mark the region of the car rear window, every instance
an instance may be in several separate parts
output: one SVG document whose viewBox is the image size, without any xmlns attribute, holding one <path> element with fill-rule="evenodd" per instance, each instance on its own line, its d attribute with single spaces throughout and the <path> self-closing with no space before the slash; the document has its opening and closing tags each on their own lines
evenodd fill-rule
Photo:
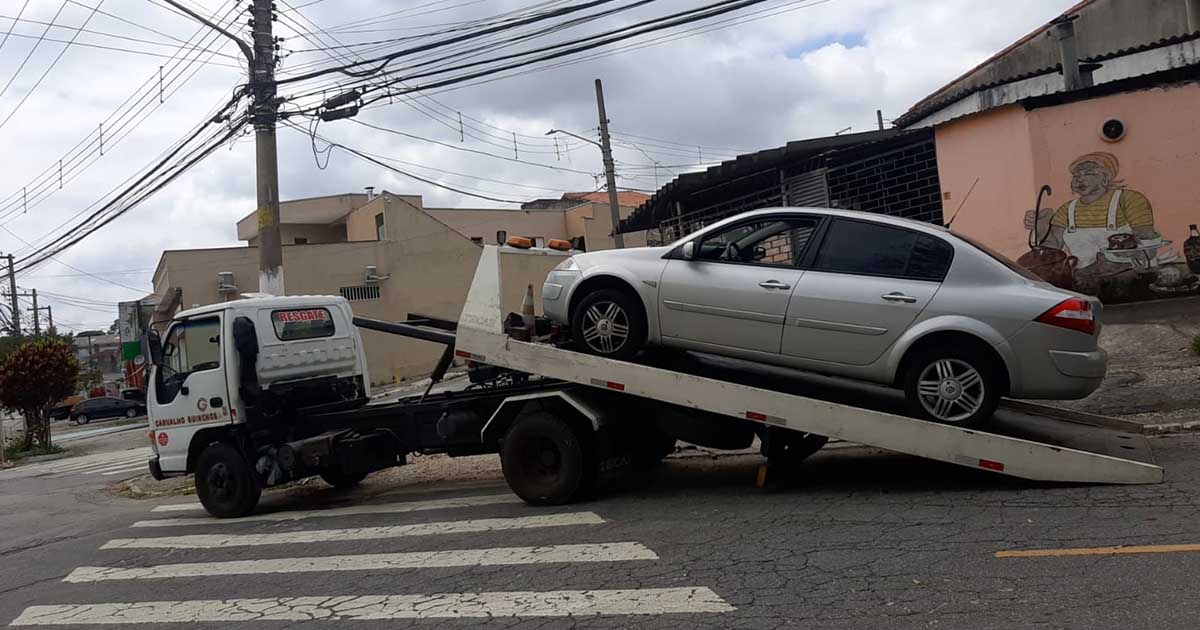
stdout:
<svg viewBox="0 0 1200 630">
<path fill-rule="evenodd" d="M 1038 276 L 1031 271 L 997 251 L 963 234 L 955 232 L 954 236 L 971 246 L 981 251 L 990 257 L 1016 273 L 1029 280 L 1040 282 L 1045 282 L 1042 278 Z"/>
<path fill-rule="evenodd" d="M 902 228 L 861 221 L 839 219 L 832 223 L 814 263 L 815 269 L 832 272 L 938 281 L 944 279 L 953 257 L 953 248 L 941 239 Z"/>
<path fill-rule="evenodd" d="M 275 333 L 278 339 L 283 341 L 309 339 L 333 336 L 335 329 L 334 321 L 329 311 L 324 308 L 307 308 L 301 309 L 276 310 L 270 313 Z"/>
</svg>

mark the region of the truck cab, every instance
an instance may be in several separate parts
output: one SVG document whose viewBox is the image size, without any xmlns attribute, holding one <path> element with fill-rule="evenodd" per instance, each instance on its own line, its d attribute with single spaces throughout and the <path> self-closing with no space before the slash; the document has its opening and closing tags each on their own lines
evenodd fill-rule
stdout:
<svg viewBox="0 0 1200 630">
<path fill-rule="evenodd" d="M 369 380 L 363 344 L 347 300 L 331 296 L 299 296 L 291 297 L 255 297 L 185 310 L 175 316 L 163 335 L 151 334 L 146 342 L 152 364 L 146 400 L 153 453 L 149 466 L 156 479 L 195 473 L 206 450 L 219 445 L 239 452 L 248 463 L 269 469 L 261 473 L 277 482 L 291 476 L 276 469 L 275 458 L 279 445 L 309 436 L 318 429 L 298 420 L 303 410 L 361 405 L 369 399 Z M 197 478 L 197 486 L 223 480 Z"/>
</svg>

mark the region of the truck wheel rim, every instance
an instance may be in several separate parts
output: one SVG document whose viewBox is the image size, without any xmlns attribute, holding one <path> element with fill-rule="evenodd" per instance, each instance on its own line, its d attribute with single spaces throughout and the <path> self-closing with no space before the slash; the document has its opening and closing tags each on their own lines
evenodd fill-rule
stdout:
<svg viewBox="0 0 1200 630">
<path fill-rule="evenodd" d="M 233 491 L 231 481 L 232 479 L 227 466 L 223 463 L 218 463 L 211 468 L 208 474 L 208 485 L 211 491 L 213 497 L 219 500 L 224 500 L 231 496 Z"/>
<path fill-rule="evenodd" d="M 560 450 L 552 440 L 543 438 L 533 441 L 523 450 L 521 460 L 527 477 L 534 479 L 542 483 L 549 483 L 558 477 L 562 462 Z"/>
<path fill-rule="evenodd" d="M 966 362 L 958 359 L 939 359 L 926 366 L 918 380 L 918 397 L 923 408 L 933 417 L 944 422 L 960 422 L 969 418 L 982 408 L 987 393 L 983 378 L 975 368 Z"/>
<path fill-rule="evenodd" d="M 630 328 L 628 315 L 622 307 L 613 301 L 602 301 L 592 305 L 584 314 L 583 336 L 585 341 L 592 350 L 604 354 L 612 354 L 620 350 L 628 342 Z"/>
</svg>

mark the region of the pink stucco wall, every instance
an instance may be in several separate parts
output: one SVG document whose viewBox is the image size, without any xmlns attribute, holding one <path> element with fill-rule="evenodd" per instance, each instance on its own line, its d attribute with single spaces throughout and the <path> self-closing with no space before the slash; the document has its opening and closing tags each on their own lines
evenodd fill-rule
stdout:
<svg viewBox="0 0 1200 630">
<path fill-rule="evenodd" d="M 1015 259 L 1029 250 L 1029 231 L 1023 226 L 1026 212 L 1034 207 L 1037 190 L 1045 183 L 1052 187 L 1053 195 L 1044 199 L 1041 207 L 1057 209 L 1080 195 L 1072 192 L 1070 165 L 1082 155 L 1098 152 L 1111 154 L 1119 165 L 1114 188 L 1141 193 L 1153 207 L 1153 230 L 1172 243 L 1157 251 L 1152 270 L 1141 269 L 1144 288 L 1150 287 L 1159 267 L 1174 266 L 1186 271 L 1183 244 L 1189 235 L 1188 225 L 1200 222 L 1200 117 L 1194 114 L 1200 105 L 1200 85 L 1188 84 L 1126 93 L 1028 111 L 1016 104 L 943 124 L 935 132 L 943 202 L 947 218 L 952 216 L 978 177 L 978 182 L 953 225 L 954 230 L 979 239 Z M 1122 119 L 1127 129 L 1125 137 L 1115 143 L 1104 140 L 1099 131 L 1106 119 Z"/>
</svg>

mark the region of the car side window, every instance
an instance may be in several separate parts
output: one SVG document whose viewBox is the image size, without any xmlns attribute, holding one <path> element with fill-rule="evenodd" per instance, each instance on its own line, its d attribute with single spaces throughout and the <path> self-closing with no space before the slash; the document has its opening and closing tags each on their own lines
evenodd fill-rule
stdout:
<svg viewBox="0 0 1200 630">
<path fill-rule="evenodd" d="M 163 346 L 163 365 L 156 369 L 157 397 L 159 404 L 167 404 L 176 397 L 188 375 L 193 372 L 215 369 L 220 367 L 220 320 L 217 316 L 183 321 L 173 326 L 168 333 Z"/>
<path fill-rule="evenodd" d="M 739 224 L 704 238 L 697 252 L 696 259 L 710 261 L 788 267 L 797 266 L 817 227 L 817 219 L 795 217 L 791 218 L 769 218 L 748 223 Z"/>
<path fill-rule="evenodd" d="M 953 248 L 941 239 L 898 227 L 854 220 L 837 219 L 831 225 L 814 262 L 814 268 L 819 271 L 940 281 L 945 277 L 953 256 Z"/>
</svg>

